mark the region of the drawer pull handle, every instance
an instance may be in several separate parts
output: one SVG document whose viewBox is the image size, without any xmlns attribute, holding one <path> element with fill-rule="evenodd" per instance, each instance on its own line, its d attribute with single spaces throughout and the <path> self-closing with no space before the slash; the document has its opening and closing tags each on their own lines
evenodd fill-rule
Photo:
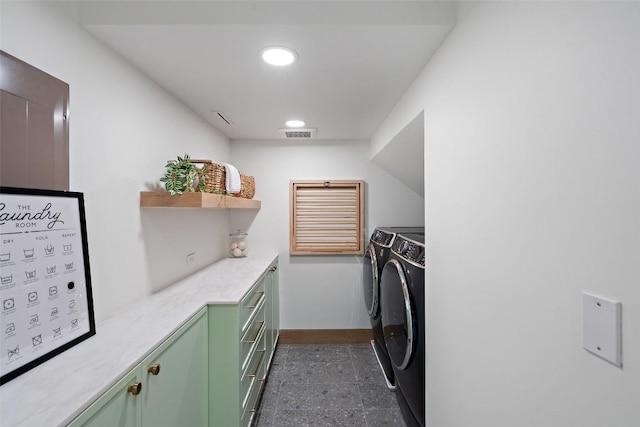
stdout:
<svg viewBox="0 0 640 427">
<path fill-rule="evenodd" d="M 262 292 L 258 292 L 259 297 L 255 303 L 251 305 L 246 305 L 245 308 L 250 309 L 257 307 L 262 299 L 264 295 L 264 291 L 260 291 Z"/>
<path fill-rule="evenodd" d="M 266 350 L 267 349 L 259 349 L 261 350 L 256 350 L 256 353 L 262 353 L 258 362 L 255 368 L 254 373 L 245 375 L 249 378 L 253 378 L 256 377 L 261 368 Z"/>
<path fill-rule="evenodd" d="M 265 322 L 263 321 L 255 323 L 258 325 L 259 324 L 260 326 L 254 336 L 247 341 L 245 341 L 243 342 L 250 343 L 255 343 L 260 335 L 265 326 Z"/>
<path fill-rule="evenodd" d="M 147 371 L 153 375 L 158 375 L 160 372 L 160 364 L 157 364 L 157 363 L 148 367 Z"/>
<path fill-rule="evenodd" d="M 142 389 L 142 384 L 141 382 L 137 382 L 128 386 L 127 391 L 131 394 L 135 396 L 139 395 Z"/>
<path fill-rule="evenodd" d="M 260 399 L 264 390 L 264 383 L 265 379 L 258 379 L 257 381 L 261 382 L 260 388 L 257 394 L 256 399 L 253 405 L 252 404 L 253 408 L 248 411 L 254 413 L 258 411 Z"/>
</svg>

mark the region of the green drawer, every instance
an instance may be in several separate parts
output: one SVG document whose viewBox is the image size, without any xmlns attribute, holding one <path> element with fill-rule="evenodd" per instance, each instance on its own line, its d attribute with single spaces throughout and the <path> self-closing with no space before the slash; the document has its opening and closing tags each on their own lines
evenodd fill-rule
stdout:
<svg viewBox="0 0 640 427">
<path fill-rule="evenodd" d="M 242 407 L 244 408 L 250 393 L 252 384 L 257 380 L 262 379 L 264 360 L 266 353 L 266 334 L 262 333 L 255 350 L 251 355 L 247 364 L 246 368 L 243 372 L 240 382 L 240 392 Z"/>
<path fill-rule="evenodd" d="M 264 387 L 266 374 L 264 368 L 265 364 L 261 362 L 256 376 L 252 382 L 247 398 L 243 401 L 241 422 L 241 426 L 249 426 L 258 409 L 261 395 Z"/>
<path fill-rule="evenodd" d="M 251 318 L 248 326 L 244 334 L 241 339 L 240 346 L 240 350 L 241 372 L 244 372 L 247 368 L 248 364 L 256 350 L 259 349 L 260 342 L 264 335 L 266 328 L 264 313 L 264 303 L 258 309 L 255 316 Z"/>
<path fill-rule="evenodd" d="M 240 304 L 240 325 L 242 325 L 241 333 L 244 333 L 251 324 L 251 319 L 259 308 L 264 304 L 265 298 L 265 286 L 264 279 L 261 279 L 257 285 L 243 298 Z"/>
<path fill-rule="evenodd" d="M 252 425 L 253 419 L 254 418 L 256 414 L 255 412 L 246 411 L 242 413 L 242 416 L 240 426 L 243 427 L 248 427 Z"/>
</svg>

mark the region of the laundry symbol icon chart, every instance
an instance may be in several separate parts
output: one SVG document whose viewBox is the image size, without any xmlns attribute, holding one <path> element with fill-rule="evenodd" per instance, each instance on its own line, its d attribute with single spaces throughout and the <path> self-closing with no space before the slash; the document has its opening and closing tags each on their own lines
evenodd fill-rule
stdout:
<svg viewBox="0 0 640 427">
<path fill-rule="evenodd" d="M 55 251 L 55 250 L 54 246 L 53 246 L 49 244 L 44 248 L 45 252 L 45 255 L 53 255 Z"/>
<path fill-rule="evenodd" d="M 13 274 L 10 274 L 12 275 L 2 277 L 1 275 L 0 278 L 0 283 L 3 284 L 9 284 L 11 283 L 13 278 Z"/>
<path fill-rule="evenodd" d="M 5 328 L 5 333 L 8 334 L 14 332 L 15 332 L 15 324 L 13 323 L 8 323 L 6 329 Z"/>
<path fill-rule="evenodd" d="M 54 328 L 53 331 L 54 334 L 53 337 L 54 338 L 61 336 L 62 336 L 61 330 L 60 326 L 59 328 Z"/>
<path fill-rule="evenodd" d="M 25 274 L 27 279 L 31 279 L 36 278 L 36 270 L 32 270 L 34 271 L 25 271 Z"/>
<path fill-rule="evenodd" d="M 19 345 L 12 349 L 8 349 L 7 356 L 8 354 L 8 359 L 10 360 L 14 357 L 16 357 L 20 355 L 20 350 Z"/>
<path fill-rule="evenodd" d="M 38 299 L 38 295 L 37 291 L 33 291 L 33 292 L 28 293 L 28 301 L 31 302 L 36 302 Z"/>
<path fill-rule="evenodd" d="M 6 262 L 10 261 L 11 255 L 10 251 L 9 253 L 0 254 L 0 262 Z"/>
<path fill-rule="evenodd" d="M 3 309 L 5 310 L 9 310 L 14 308 L 15 306 L 15 299 L 13 298 L 9 298 L 4 300 L 3 301 Z"/>
<path fill-rule="evenodd" d="M 34 254 L 34 249 L 32 248 L 30 249 L 23 249 L 24 257 L 27 258 L 33 258 Z"/>
<path fill-rule="evenodd" d="M 32 342 L 33 348 L 42 344 L 42 334 L 35 335 L 37 336 L 32 337 Z"/>
</svg>

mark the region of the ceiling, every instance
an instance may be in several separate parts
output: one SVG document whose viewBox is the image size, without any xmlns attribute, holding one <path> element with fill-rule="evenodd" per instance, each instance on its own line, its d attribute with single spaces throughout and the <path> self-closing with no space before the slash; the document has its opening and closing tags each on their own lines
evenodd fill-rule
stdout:
<svg viewBox="0 0 640 427">
<path fill-rule="evenodd" d="M 305 119 L 308 128 L 318 129 L 315 138 L 336 140 L 369 139 L 397 102 L 454 25 L 455 14 L 449 1 L 314 1 L 310 0 L 288 1 L 257 0 L 207 1 L 115 1 L 81 0 L 78 7 L 78 19 L 85 28 L 233 140 L 282 139 L 286 119 Z M 259 55 L 263 48 L 273 44 L 294 49 L 299 57 L 297 62 L 286 68 L 264 64 Z M 222 120 L 216 111 L 221 111 L 231 124 Z"/>
</svg>

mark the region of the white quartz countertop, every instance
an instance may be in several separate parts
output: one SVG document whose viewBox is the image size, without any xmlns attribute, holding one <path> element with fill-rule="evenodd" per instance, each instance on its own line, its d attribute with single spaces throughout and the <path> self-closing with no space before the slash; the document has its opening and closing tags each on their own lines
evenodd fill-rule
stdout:
<svg viewBox="0 0 640 427">
<path fill-rule="evenodd" d="M 0 427 L 44 427 L 66 425 L 140 362 L 155 348 L 207 304 L 237 304 L 278 256 L 274 253 L 252 254 L 247 258 L 223 259 L 154 294 L 111 315 L 96 324 L 96 335 L 51 359 L 0 387 Z"/>
</svg>

